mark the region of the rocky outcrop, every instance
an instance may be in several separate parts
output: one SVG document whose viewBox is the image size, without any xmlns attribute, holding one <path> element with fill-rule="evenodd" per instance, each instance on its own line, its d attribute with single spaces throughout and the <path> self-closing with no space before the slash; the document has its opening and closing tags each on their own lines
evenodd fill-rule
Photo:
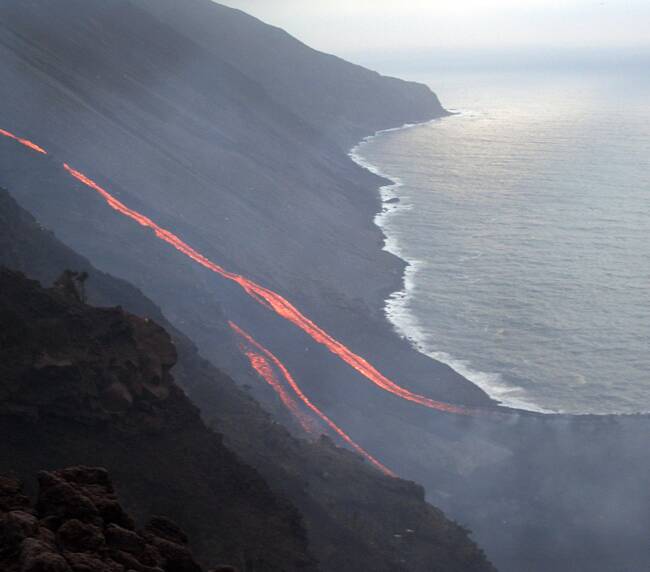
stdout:
<svg viewBox="0 0 650 572">
<path fill-rule="evenodd" d="M 30 477 L 40 469 L 81 464 L 107 467 L 115 480 L 125 506 L 140 523 L 159 513 L 173 518 L 188 532 L 200 563 L 233 562 L 239 567 L 270 572 L 309 571 L 318 569 L 308 551 L 305 531 L 298 511 L 282 497 L 272 492 L 260 475 L 224 446 L 221 439 L 202 423 L 198 411 L 172 379 L 170 369 L 176 361 L 176 350 L 168 334 L 152 321 L 129 314 L 121 308 L 92 308 L 62 287 L 45 288 L 13 271 L 0 270 L 0 433 L 4 438 L 0 453 L 0 472 L 14 472 L 31 486 Z M 61 473 L 41 473 L 38 511 L 53 528 L 73 543 L 82 535 L 90 543 L 113 542 L 138 551 L 151 542 L 168 561 L 186 558 L 178 547 L 180 535 L 168 522 L 158 519 L 136 535 L 132 520 L 117 506 L 104 472 L 72 471 Z M 22 549 L 22 562 L 40 562 L 43 538 L 31 538 Z M 25 502 L 12 483 L 0 491 L 0 506 L 11 508 Z M 125 548 L 119 562 L 128 570 L 147 572 L 156 568 L 155 564 L 135 565 Z M 60 555 L 49 557 L 53 572 L 68 572 Z M 174 565 L 173 570 L 192 570 Z M 82 571 L 85 557 L 77 563 Z M 38 572 L 39 563 L 28 570 Z"/>
<path fill-rule="evenodd" d="M 124 511 L 115 494 L 106 469 L 78 466 L 51 472 L 43 471 L 38 474 L 39 489 L 38 500 L 34 506 L 22 492 L 22 485 L 17 479 L 0 476 L 0 568 L 6 572 L 202 572 L 202 568 L 195 560 L 189 548 L 187 536 L 176 524 L 164 517 L 153 517 L 143 529 L 136 529 L 134 519 Z M 216 570 L 236 570 L 221 565 Z"/>
<path fill-rule="evenodd" d="M 131 315 L 118 308 L 91 311 L 82 305 L 61 288 L 54 288 L 49 295 L 26 300 L 37 307 L 28 320 L 8 304 L 2 308 L 3 377 L 0 383 L 0 413 L 14 413 L 36 419 L 42 416 L 56 416 L 85 424 L 114 423 L 122 419 L 145 425 L 151 429 L 162 426 L 164 420 L 160 406 L 173 392 L 170 369 L 176 362 L 176 351 L 167 333 L 152 321 Z M 11 279 L 5 274 L 2 281 L 5 296 L 12 298 L 39 292 L 25 287 L 24 281 Z M 66 310 L 68 320 L 53 320 L 51 315 L 57 311 Z"/>
</svg>

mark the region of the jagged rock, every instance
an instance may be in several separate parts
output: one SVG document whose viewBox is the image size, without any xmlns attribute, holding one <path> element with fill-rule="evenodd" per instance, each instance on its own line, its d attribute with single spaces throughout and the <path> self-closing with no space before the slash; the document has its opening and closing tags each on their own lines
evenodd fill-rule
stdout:
<svg viewBox="0 0 650 572">
<path fill-rule="evenodd" d="M 165 517 L 157 516 L 151 519 L 145 529 L 149 533 L 154 536 L 164 539 L 177 544 L 184 545 L 188 545 L 188 539 L 184 532 L 173 522 Z"/>
<path fill-rule="evenodd" d="M 70 572 L 70 568 L 66 560 L 62 555 L 55 552 L 51 546 L 31 537 L 22 542 L 22 548 L 20 558 L 21 565 L 20 572 Z"/>
<path fill-rule="evenodd" d="M 21 544 L 28 534 L 20 523 L 11 517 L 11 513 L 0 517 L 0 554 L 11 554 L 17 551 Z"/>
<path fill-rule="evenodd" d="M 19 480 L 13 478 L 0 476 L 0 511 L 8 511 L 24 509 L 30 505 L 29 498 L 22 493 L 22 486 Z"/>
<path fill-rule="evenodd" d="M 91 524 L 81 522 L 80 520 L 72 519 L 60 526 L 57 532 L 58 543 L 66 550 L 72 552 L 97 552 L 104 548 L 106 544 L 106 539 L 101 529 Z"/>
<path fill-rule="evenodd" d="M 89 310 L 81 301 L 66 296 L 56 287 L 38 302 L 31 291 L 25 292 L 26 280 L 21 289 L 16 276 L 5 275 L 6 296 L 22 296 L 34 318 L 24 322 L 16 314 L 16 305 L 3 308 L 1 317 L 4 328 L 14 331 L 3 342 L 3 348 L 16 350 L 3 357 L 3 375 L 0 379 L 0 411 L 26 417 L 38 418 L 56 416 L 88 424 L 114 423 L 134 412 L 147 418 L 150 431 L 160 430 L 160 405 L 169 398 L 173 381 L 170 370 L 176 362 L 176 349 L 166 331 L 152 321 L 134 316 L 119 308 Z M 65 315 L 66 320 L 51 320 L 46 315 Z M 2 489 L 0 484 L 0 504 L 2 500 Z"/>
<path fill-rule="evenodd" d="M 123 383 L 115 382 L 108 387 L 102 394 L 102 401 L 107 410 L 111 412 L 120 412 L 130 409 L 134 402 L 134 398 L 130 391 Z"/>
<path fill-rule="evenodd" d="M 48 519 L 44 519 L 39 521 L 39 527 L 37 532 L 35 536 L 36 539 L 51 547 L 56 547 L 57 543 L 56 540 L 56 536 L 54 532 L 48 528 Z"/>
<path fill-rule="evenodd" d="M 109 554 L 111 559 L 124 567 L 127 571 L 144 572 L 164 572 L 163 568 L 148 565 L 140 562 L 134 555 L 117 550 L 115 551 L 110 551 Z M 171 568 L 167 568 L 167 570 L 174 570 Z"/>
<path fill-rule="evenodd" d="M 69 553 L 67 552 L 63 554 L 73 572 L 125 572 L 124 567 L 120 564 L 114 562 L 110 562 L 103 561 L 96 557 L 85 553 Z"/>
<path fill-rule="evenodd" d="M 4 520 L 9 528 L 13 528 L 24 537 L 32 536 L 38 532 L 38 520 L 34 515 L 21 511 L 12 511 L 5 515 Z"/>
<path fill-rule="evenodd" d="M 111 523 L 106 529 L 106 540 L 108 545 L 111 549 L 129 553 L 136 556 L 141 555 L 145 547 L 145 541 L 140 535 L 133 531 L 125 529 Z"/>
<path fill-rule="evenodd" d="M 77 519 L 83 522 L 99 522 L 100 518 L 98 509 L 87 497 L 57 474 L 43 471 L 38 476 L 40 491 L 37 509 L 44 517 L 51 517 L 50 522 L 55 528 L 57 522 L 66 519 Z"/>
<path fill-rule="evenodd" d="M 130 530 L 134 529 L 134 522 L 120 506 L 107 473 L 105 469 L 82 467 L 75 467 L 60 471 L 39 473 L 40 494 L 38 510 L 49 516 L 75 518 L 83 522 L 103 522 L 107 524 L 114 524 Z"/>
<path fill-rule="evenodd" d="M 176 572 L 200 572 L 200 568 L 193 558 L 189 550 L 186 546 L 180 545 L 162 538 L 152 537 L 149 539 L 163 557 L 170 569 Z"/>
<path fill-rule="evenodd" d="M 122 509 L 118 502 L 108 475 L 104 469 L 77 466 L 64 470 L 38 473 L 40 489 L 35 509 L 31 508 L 28 498 L 23 495 L 20 483 L 13 479 L 0 477 L 0 569 L 4 572 L 203 572 L 188 549 L 188 538 L 176 524 L 164 517 L 155 517 L 142 532 L 136 530 L 132 520 Z"/>
</svg>

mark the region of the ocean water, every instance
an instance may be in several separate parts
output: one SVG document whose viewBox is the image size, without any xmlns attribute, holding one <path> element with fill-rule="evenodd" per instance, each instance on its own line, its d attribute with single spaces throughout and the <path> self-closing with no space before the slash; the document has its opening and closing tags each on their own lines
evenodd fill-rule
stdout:
<svg viewBox="0 0 650 572">
<path fill-rule="evenodd" d="M 351 153 L 355 159 L 396 182 L 381 191 L 386 204 L 376 220 L 387 236 L 385 248 L 409 261 L 404 290 L 387 300 L 386 312 L 400 334 L 409 338 L 421 351 L 446 362 L 505 404 L 538 411 L 582 413 L 634 413 L 650 411 L 650 81 L 641 73 L 546 73 L 440 74 L 427 80 L 445 106 L 459 115 L 420 125 L 384 132 L 365 141 Z"/>
</svg>

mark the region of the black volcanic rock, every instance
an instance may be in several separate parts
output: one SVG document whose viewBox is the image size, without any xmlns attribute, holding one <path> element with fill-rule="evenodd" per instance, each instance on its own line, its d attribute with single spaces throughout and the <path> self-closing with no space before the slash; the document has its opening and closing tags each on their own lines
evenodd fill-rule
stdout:
<svg viewBox="0 0 650 572">
<path fill-rule="evenodd" d="M 43 471 L 38 474 L 39 490 L 36 506 L 27 505 L 21 510 L 0 507 L 0 566 L 4 572 L 123 572 L 130 570 L 141 572 L 202 572 L 202 568 L 194 559 L 188 545 L 187 537 L 170 521 L 165 520 L 167 529 L 173 528 L 177 532 L 171 539 L 154 523 L 162 521 L 162 517 L 155 517 L 144 530 L 137 530 L 133 521 L 121 508 L 106 469 L 77 466 L 51 472 Z M 14 505 L 23 504 L 20 481 L 0 476 L 14 491 Z"/>
<path fill-rule="evenodd" d="M 37 419 L 43 416 L 60 416 L 72 421 L 91 424 L 109 421 L 114 416 L 139 415 L 150 426 L 162 425 L 164 418 L 158 407 L 168 399 L 173 390 L 169 369 L 176 363 L 176 351 L 167 333 L 154 323 L 128 314 L 120 310 L 104 310 L 92 317 L 82 306 L 68 305 L 72 300 L 56 289 L 49 296 L 42 296 L 37 289 L 26 287 L 26 282 L 10 279 L 6 274 L 2 277 L 3 297 L 0 316 L 3 325 L 2 344 L 2 401 L 0 409 L 9 412 L 23 411 L 25 415 Z M 68 314 L 69 321 L 52 319 L 58 313 Z M 25 306 L 13 305 L 9 301 L 23 298 Z M 29 309 L 29 315 L 20 313 Z"/>
<path fill-rule="evenodd" d="M 170 515 L 190 533 L 196 553 L 202 560 L 244 563 L 266 570 L 313 570 L 300 517 L 289 504 L 271 492 L 260 476 L 222 445 L 220 437 L 207 429 L 183 392 L 174 383 L 169 371 L 176 360 L 176 351 L 167 333 L 152 321 L 133 316 L 120 308 L 94 309 L 55 288 L 46 290 L 18 273 L 0 269 L 0 430 L 4 437 L 0 457 L 0 471 L 13 471 L 26 479 L 38 469 L 84 463 L 110 468 L 126 504 L 138 519 L 154 514 Z M 91 547 L 102 541 L 93 527 L 103 528 L 106 541 L 120 549 L 116 559 L 128 569 L 138 569 L 130 553 L 146 550 L 139 539 L 131 533 L 133 522 L 111 495 L 103 494 L 111 488 L 104 470 L 69 470 L 63 473 L 41 473 L 38 512 L 54 527 L 66 523 L 61 541 Z M 168 521 L 157 519 L 146 529 L 157 551 L 180 570 L 192 570 L 185 552 L 177 547 L 184 535 Z M 0 502 L 4 507 L 23 502 L 11 482 L 0 481 Z M 33 540 L 25 547 L 23 560 L 40 567 L 43 540 Z M 46 556 L 52 567 L 63 566 L 60 556 Z M 104 491 L 97 499 L 92 496 L 99 486 Z M 80 534 L 76 520 L 87 525 Z"/>
</svg>

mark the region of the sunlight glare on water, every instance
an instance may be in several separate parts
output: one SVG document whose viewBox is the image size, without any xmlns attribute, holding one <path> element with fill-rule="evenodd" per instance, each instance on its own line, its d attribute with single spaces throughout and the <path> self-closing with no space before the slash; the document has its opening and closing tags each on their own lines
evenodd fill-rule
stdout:
<svg viewBox="0 0 650 572">
<path fill-rule="evenodd" d="M 387 248 L 411 262 L 404 292 L 394 294 L 386 309 L 398 330 L 413 340 L 425 352 L 448 363 L 506 404 L 540 410 L 586 413 L 632 413 L 650 410 L 650 105 L 650 84 L 639 77 L 610 74 L 577 76 L 520 74 L 486 76 L 447 75 L 428 81 L 448 108 L 459 110 L 458 116 L 374 137 L 354 151 L 363 160 L 399 182 L 383 191 L 384 198 L 399 197 L 377 219 L 388 235 Z"/>
</svg>

